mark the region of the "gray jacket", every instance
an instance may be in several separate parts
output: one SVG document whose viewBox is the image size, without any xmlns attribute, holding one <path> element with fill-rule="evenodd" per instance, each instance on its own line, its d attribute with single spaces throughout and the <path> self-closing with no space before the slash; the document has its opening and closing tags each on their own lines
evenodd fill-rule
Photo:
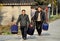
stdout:
<svg viewBox="0 0 60 41">
<path fill-rule="evenodd" d="M 18 25 L 18 22 L 20 22 L 20 26 L 27 26 L 27 23 L 30 23 L 28 15 L 26 13 L 23 17 L 22 13 L 21 15 L 19 15 L 18 19 L 16 24 Z"/>
</svg>

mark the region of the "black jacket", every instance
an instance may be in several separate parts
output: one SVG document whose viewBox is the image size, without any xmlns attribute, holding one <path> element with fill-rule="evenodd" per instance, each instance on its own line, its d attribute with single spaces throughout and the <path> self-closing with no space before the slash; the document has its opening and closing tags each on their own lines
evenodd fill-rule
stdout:
<svg viewBox="0 0 60 41">
<path fill-rule="evenodd" d="M 18 25 L 18 22 L 20 22 L 20 26 L 27 26 L 27 23 L 30 23 L 28 15 L 25 14 L 24 17 L 22 14 L 20 15 L 19 16 L 16 24 Z"/>
<path fill-rule="evenodd" d="M 42 23 L 44 20 L 45 22 L 46 17 L 45 19 L 45 12 L 41 11 L 41 17 L 40 15 Z M 33 18 L 34 22 L 35 20 L 36 22 L 38 17 L 39 11 L 36 11 L 34 16 Z"/>
</svg>

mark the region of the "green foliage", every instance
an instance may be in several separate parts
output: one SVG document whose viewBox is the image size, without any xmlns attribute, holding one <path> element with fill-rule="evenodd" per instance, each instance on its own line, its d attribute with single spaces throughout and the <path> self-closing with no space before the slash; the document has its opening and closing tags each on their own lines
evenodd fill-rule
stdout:
<svg viewBox="0 0 60 41">
<path fill-rule="evenodd" d="M 50 3 L 55 6 L 57 6 L 57 2 L 58 4 L 57 0 L 49 0 L 49 4 Z"/>
<path fill-rule="evenodd" d="M 49 18 L 51 19 L 49 20 L 50 22 L 54 21 L 58 19 L 60 19 L 60 15 L 55 15 Z"/>
<path fill-rule="evenodd" d="M 35 3 L 36 1 L 38 5 L 48 5 L 50 3 L 48 1 L 50 0 L 35 0 Z"/>
<path fill-rule="evenodd" d="M 11 34 L 10 31 L 10 26 L 1 26 L 2 31 L 1 29 L 3 35 L 6 35 Z"/>
</svg>

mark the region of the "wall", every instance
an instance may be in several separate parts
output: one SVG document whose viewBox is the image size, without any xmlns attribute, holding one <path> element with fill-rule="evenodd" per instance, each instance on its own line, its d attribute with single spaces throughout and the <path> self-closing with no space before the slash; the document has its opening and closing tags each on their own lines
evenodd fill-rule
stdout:
<svg viewBox="0 0 60 41">
<path fill-rule="evenodd" d="M 11 23 L 12 16 L 14 16 L 15 20 L 16 22 L 18 17 L 21 13 L 21 10 L 24 9 L 26 10 L 26 14 L 30 15 L 29 16 L 30 19 L 31 6 L 13 6 L 15 7 L 9 6 L 3 6 L 1 10 L 0 14 L 2 14 L 2 18 L 3 16 L 1 24 L 3 25 L 7 25 Z"/>
</svg>

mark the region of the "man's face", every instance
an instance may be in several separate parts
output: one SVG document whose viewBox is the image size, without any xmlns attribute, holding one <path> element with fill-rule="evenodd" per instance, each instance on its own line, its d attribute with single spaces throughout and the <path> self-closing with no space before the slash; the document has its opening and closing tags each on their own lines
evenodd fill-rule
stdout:
<svg viewBox="0 0 60 41">
<path fill-rule="evenodd" d="M 39 11 L 43 10 L 39 7 L 38 10 Z"/>
<path fill-rule="evenodd" d="M 22 11 L 22 14 L 25 14 L 25 11 Z"/>
</svg>

